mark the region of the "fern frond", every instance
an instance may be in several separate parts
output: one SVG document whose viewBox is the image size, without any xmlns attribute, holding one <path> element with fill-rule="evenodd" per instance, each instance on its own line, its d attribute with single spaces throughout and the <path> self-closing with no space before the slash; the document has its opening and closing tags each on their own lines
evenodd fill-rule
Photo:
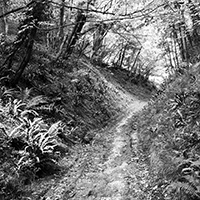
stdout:
<svg viewBox="0 0 200 200">
<path fill-rule="evenodd" d="M 26 116 L 31 114 L 32 115 L 35 117 L 40 115 L 35 111 L 33 110 L 25 110 L 21 112 L 20 115 L 22 118 Z"/>
<path fill-rule="evenodd" d="M 32 91 L 31 87 L 29 90 L 29 88 L 25 88 L 21 93 L 21 99 L 23 102 L 27 102 L 29 97 L 30 97 L 30 94 Z"/>
<path fill-rule="evenodd" d="M 58 131 L 61 126 L 61 121 L 59 121 L 55 123 L 51 125 L 51 126 L 48 131 L 48 135 L 51 136 L 55 136 L 58 132 Z"/>
<path fill-rule="evenodd" d="M 12 138 L 19 137 L 24 134 L 24 127 L 23 129 L 24 124 L 21 124 L 15 128 L 10 132 L 9 137 Z"/>
<path fill-rule="evenodd" d="M 14 95 L 16 91 L 13 89 L 8 89 L 5 87 L 3 87 L 2 90 L 1 97 L 0 98 L 6 98 L 4 97 L 10 98 L 14 97 Z"/>
<path fill-rule="evenodd" d="M 26 107 L 24 106 L 27 105 L 20 100 L 15 99 L 13 102 L 13 115 L 16 116 L 20 113 L 22 112 L 22 107 Z"/>
<path fill-rule="evenodd" d="M 46 145 L 41 149 L 43 153 L 52 153 L 54 149 L 57 144 L 48 144 L 50 145 Z"/>
<path fill-rule="evenodd" d="M 33 122 L 30 121 L 30 127 L 32 127 L 38 124 L 43 124 L 45 122 L 41 119 L 43 118 L 34 118 Z"/>
<path fill-rule="evenodd" d="M 52 138 L 52 136 L 48 136 L 48 133 L 46 132 L 47 133 L 41 134 L 41 136 L 38 142 L 39 147 L 41 147 L 41 149 L 43 145 Z"/>
<path fill-rule="evenodd" d="M 26 107 L 28 108 L 32 108 L 38 106 L 39 104 L 43 104 L 47 103 L 47 99 L 43 96 L 41 95 L 34 97 L 28 101 Z"/>
</svg>

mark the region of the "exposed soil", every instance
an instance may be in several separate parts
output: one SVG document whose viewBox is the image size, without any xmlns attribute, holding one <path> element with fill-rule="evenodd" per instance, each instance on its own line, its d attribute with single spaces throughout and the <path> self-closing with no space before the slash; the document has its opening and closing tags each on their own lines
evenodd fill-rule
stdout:
<svg viewBox="0 0 200 200">
<path fill-rule="evenodd" d="M 89 134 L 95 135 L 94 139 L 89 145 L 78 145 L 73 148 L 66 159 L 63 159 L 61 164 L 69 170 L 61 176 L 48 180 L 41 180 L 38 183 L 31 186 L 35 193 L 32 193 L 34 199 L 65 200 L 69 199 L 76 200 L 124 200 L 135 199 L 139 200 L 146 199 L 147 194 L 145 191 L 148 185 L 148 169 L 145 165 L 139 158 L 137 151 L 137 133 L 133 131 L 131 119 L 135 113 L 141 111 L 142 109 L 147 103 L 146 101 L 139 100 L 128 92 L 106 80 L 105 81 L 110 90 L 115 90 L 117 95 L 121 98 L 120 102 L 125 109 L 125 112 L 114 121 L 113 121 L 104 128 L 100 130 L 96 130 Z"/>
</svg>

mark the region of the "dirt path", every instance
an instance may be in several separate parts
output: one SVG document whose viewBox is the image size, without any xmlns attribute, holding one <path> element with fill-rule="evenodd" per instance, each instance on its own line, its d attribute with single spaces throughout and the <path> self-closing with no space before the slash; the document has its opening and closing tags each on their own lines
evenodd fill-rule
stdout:
<svg viewBox="0 0 200 200">
<path fill-rule="evenodd" d="M 127 111 L 123 117 L 111 128 L 106 129 L 98 136 L 104 138 L 105 142 L 107 139 L 107 147 L 105 144 L 105 148 L 109 152 L 104 152 L 102 156 L 97 149 L 100 145 L 97 137 L 96 144 L 93 144 L 93 150 L 89 156 L 87 161 L 88 167 L 80 178 L 77 182 L 75 188 L 75 195 L 70 199 L 79 200 L 118 200 L 131 199 L 133 196 L 130 191 L 130 185 L 133 180 L 137 175 L 139 176 L 138 170 L 135 165 L 137 160 L 135 151 L 137 143 L 137 138 L 136 133 L 131 133 L 130 124 L 130 119 L 134 114 L 136 112 L 142 109 L 146 104 L 146 102 L 142 102 L 138 100 L 134 100 L 131 104 L 127 109 Z M 96 151 L 94 150 L 96 145 Z M 137 190 L 139 189 L 135 188 Z"/>
<path fill-rule="evenodd" d="M 147 199 L 144 196 L 144 191 L 148 177 L 148 173 L 145 169 L 142 162 L 140 163 L 137 153 L 137 135 L 133 129 L 131 119 L 134 114 L 142 109 L 147 103 L 144 101 L 139 100 L 135 98 L 129 93 L 122 89 L 118 86 L 105 79 L 104 81 L 111 92 L 112 90 L 114 95 L 120 98 L 118 104 L 126 108 L 126 112 L 113 123 L 111 123 L 103 129 L 92 133 L 95 137 L 93 143 L 85 146 L 78 146 L 73 149 L 74 155 L 72 151 L 72 157 L 65 162 L 73 161 L 69 165 L 69 171 L 62 177 L 57 179 L 51 180 L 51 184 L 49 188 L 48 184 L 43 188 L 47 188 L 44 195 L 42 195 L 43 200 L 116 200 L 138 200 Z"/>
<path fill-rule="evenodd" d="M 110 156 L 108 157 L 108 161 L 105 163 L 106 167 L 104 174 L 108 177 L 109 181 L 105 189 L 105 198 L 99 198 L 102 199 L 117 200 L 121 200 L 125 199 L 125 195 L 127 194 L 127 188 L 126 175 L 128 175 L 129 171 L 129 165 L 130 157 L 134 156 L 129 154 L 134 150 L 134 147 L 136 150 L 137 138 L 136 133 L 133 133 L 129 139 L 128 135 L 130 130 L 127 128 L 129 124 L 128 125 L 129 120 L 135 112 L 141 110 L 146 103 L 135 100 L 128 109 L 128 111 L 124 118 L 118 123 L 116 127 L 113 131 L 113 139 L 114 139 L 112 144 L 113 146 Z M 121 159 L 120 160 L 119 164 L 115 162 L 119 159 Z"/>
<path fill-rule="evenodd" d="M 42 197 L 43 200 L 140 200 L 147 199 L 143 191 L 147 184 L 148 172 L 144 170 L 148 168 L 142 165 L 144 164 L 138 162 L 139 160 L 137 154 L 137 136 L 132 127 L 131 126 L 131 119 L 134 114 L 142 109 L 147 103 L 136 99 L 135 99 L 130 95 L 124 93 L 124 99 L 126 104 L 128 102 L 127 110 L 124 115 L 119 118 L 116 122 L 95 133 L 96 137 L 92 144 L 82 147 L 79 146 L 73 150 L 79 156 L 74 158 L 74 163 L 72 163 L 73 167 L 63 177 L 56 179 L 52 182 L 50 187 L 45 186 L 47 189 Z M 45 185 L 44 181 L 42 185 Z M 130 102 L 131 97 L 131 104 Z"/>
</svg>

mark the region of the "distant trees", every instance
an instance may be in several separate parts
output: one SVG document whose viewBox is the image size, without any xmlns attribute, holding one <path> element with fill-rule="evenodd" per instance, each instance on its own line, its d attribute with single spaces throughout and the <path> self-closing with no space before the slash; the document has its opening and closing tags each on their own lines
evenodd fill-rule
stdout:
<svg viewBox="0 0 200 200">
<path fill-rule="evenodd" d="M 101 66 L 107 65 L 114 67 L 122 68 L 130 71 L 130 76 L 138 77 L 138 74 L 144 73 L 148 80 L 149 69 L 152 69 L 147 62 L 151 62 L 143 56 L 143 48 L 141 44 L 141 38 L 137 31 L 140 30 L 154 20 L 155 16 L 161 15 L 156 11 L 166 5 L 159 1 L 158 3 L 146 1 L 114 1 L 108 0 L 104 1 L 96 0 L 91 0 L 86 2 L 81 0 L 68 1 L 64 0 L 44 0 L 40 1 L 36 0 L 30 0 L 22 1 L 10 0 L 12 4 L 6 15 L 0 14 L 1 23 L 0 23 L 2 31 L 6 33 L 4 17 L 8 17 L 10 21 L 17 23 L 21 21 L 17 38 L 13 45 L 11 52 L 7 56 L 4 63 L 0 68 L 1 76 L 7 76 L 7 71 L 12 70 L 13 75 L 9 75 L 9 81 L 13 86 L 17 84 L 20 78 L 31 58 L 32 50 L 39 47 L 48 53 L 52 55 L 52 60 L 56 63 L 68 59 L 73 55 L 86 56 Z M 180 49 L 181 41 L 178 35 L 176 40 L 174 39 L 176 54 L 178 55 Z M 13 66 L 14 59 L 19 52 L 21 59 L 17 66 Z M 186 42 L 183 41 L 182 49 L 186 49 Z M 175 38 L 177 31 L 170 35 Z M 167 49 L 171 51 L 171 43 Z M 181 33 L 185 33 L 183 29 Z"/>
<path fill-rule="evenodd" d="M 199 22 L 200 24 L 200 3 L 191 0 L 187 1 L 175 0 L 177 1 L 166 1 L 164 5 L 161 9 L 161 14 L 159 15 L 162 20 L 162 26 L 165 27 L 164 30 L 163 45 L 168 55 L 168 59 L 170 64 L 172 68 L 177 69 L 181 68 L 182 62 L 184 62 L 188 64 L 197 62 L 200 59 L 199 54 L 200 50 L 199 46 L 200 42 L 200 33 L 199 31 L 200 27 Z"/>
</svg>

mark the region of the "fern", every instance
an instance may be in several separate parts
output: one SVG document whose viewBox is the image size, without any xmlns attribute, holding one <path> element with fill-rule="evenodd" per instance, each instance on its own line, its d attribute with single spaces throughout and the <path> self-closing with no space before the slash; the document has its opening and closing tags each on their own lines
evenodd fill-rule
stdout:
<svg viewBox="0 0 200 200">
<path fill-rule="evenodd" d="M 27 109 L 31 108 L 35 108 L 37 106 L 41 104 L 45 104 L 49 102 L 47 100 L 44 96 L 40 95 L 35 97 L 34 97 L 28 101 L 26 107 Z"/>
<path fill-rule="evenodd" d="M 176 181 L 178 182 L 173 182 L 166 187 L 165 192 L 170 193 L 168 192 L 172 193 L 176 192 L 175 193 L 179 198 L 181 198 L 185 199 L 185 196 L 189 196 L 194 198 L 195 197 L 199 199 L 200 197 L 196 189 L 191 183 L 187 182 L 182 182 Z"/>
<path fill-rule="evenodd" d="M 31 95 L 32 89 L 30 88 L 31 89 L 27 88 L 24 89 L 18 88 L 19 90 L 17 93 L 17 98 L 21 100 L 22 102 L 27 103 L 28 102 Z"/>
<path fill-rule="evenodd" d="M 13 89 L 8 89 L 5 87 L 1 87 L 0 92 L 0 99 L 5 103 L 10 99 L 14 98 L 15 92 L 15 90 Z"/>
<path fill-rule="evenodd" d="M 20 125 L 14 128 L 8 135 L 10 139 L 19 137 L 24 136 L 23 129 L 24 131 L 24 124 L 20 124 Z"/>
<path fill-rule="evenodd" d="M 23 109 L 23 106 L 24 108 L 26 104 L 21 101 L 23 100 L 19 100 L 15 99 L 13 102 L 13 107 L 12 105 L 13 109 L 12 107 L 13 111 L 12 112 L 14 116 L 19 116 L 20 112 L 21 113 Z"/>
<path fill-rule="evenodd" d="M 45 164 L 52 163 L 57 164 L 56 160 L 58 156 L 54 156 L 53 151 L 54 153 L 54 148 L 59 144 L 57 140 L 57 135 L 59 131 L 61 126 L 61 122 L 60 121 L 53 124 L 49 127 L 42 119 L 43 118 L 36 118 L 32 121 L 24 117 L 24 121 L 9 134 L 9 138 L 14 138 L 18 137 L 22 138 L 25 144 L 25 148 L 20 152 L 20 158 L 18 162 L 18 170 L 24 170 L 25 168 L 32 169 L 36 170 L 34 169 L 40 170 L 40 166 L 42 163 L 43 167 Z"/>
</svg>

